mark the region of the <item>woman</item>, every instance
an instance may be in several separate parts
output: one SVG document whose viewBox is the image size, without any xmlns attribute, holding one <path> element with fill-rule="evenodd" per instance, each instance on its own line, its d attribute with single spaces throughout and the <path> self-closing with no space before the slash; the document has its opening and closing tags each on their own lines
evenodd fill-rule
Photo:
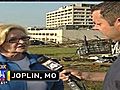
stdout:
<svg viewBox="0 0 120 90">
<path fill-rule="evenodd" d="M 0 63 L 4 63 L 7 64 L 8 69 L 11 70 L 46 70 L 48 69 L 36 61 L 39 56 L 32 54 L 27 53 L 28 46 L 29 44 L 29 40 L 30 38 L 27 34 L 26 30 L 22 27 L 18 25 L 12 25 L 2 24 L 4 25 L 0 25 Z M 41 81 L 9 81 L 9 82 L 5 84 L 1 84 L 0 86 L 0 90 L 62 90 L 64 89 L 62 80 L 58 80 L 60 81 L 53 82 Z M 61 75 L 61 79 L 66 79 L 62 73 Z M 65 72 L 64 70 L 63 73 Z"/>
</svg>

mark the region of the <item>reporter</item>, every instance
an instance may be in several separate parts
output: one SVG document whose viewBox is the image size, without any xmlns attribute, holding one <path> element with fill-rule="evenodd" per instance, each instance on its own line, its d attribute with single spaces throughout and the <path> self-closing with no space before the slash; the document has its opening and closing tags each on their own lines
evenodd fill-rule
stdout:
<svg viewBox="0 0 120 90">
<path fill-rule="evenodd" d="M 107 36 L 108 39 L 111 39 L 115 41 L 120 41 L 120 2 L 111 1 L 108 1 L 101 3 L 97 5 L 92 8 L 92 17 L 93 21 L 95 24 L 93 28 L 93 29 L 98 30 L 106 36 Z M 120 54 L 118 57 L 110 67 L 110 68 L 107 73 L 104 80 L 103 86 L 103 90 L 120 90 Z M 83 73 L 81 73 L 81 78 L 85 79 L 85 80 L 89 79 L 88 80 L 92 77 L 96 77 L 97 80 L 97 75 L 92 75 L 88 73 L 87 74 Z"/>
<path fill-rule="evenodd" d="M 107 1 L 105 2 L 104 2 L 95 6 L 96 7 L 92 8 L 92 18 L 95 24 L 94 29 L 96 29 L 100 31 L 106 36 L 110 39 L 114 40 L 115 41 L 120 41 L 120 2 L 111 1 Z M 104 80 L 103 86 L 103 90 L 120 90 L 120 54 L 118 57 L 110 67 L 110 68 L 107 73 Z"/>
<path fill-rule="evenodd" d="M 3 63 L 7 64 L 9 70 L 49 70 L 46 67 L 37 62 L 37 59 L 41 57 L 40 56 L 32 54 L 27 53 L 28 48 L 29 44 L 29 40 L 30 38 L 27 34 L 26 30 L 22 27 L 18 25 L 4 24 L 2 25 L 0 25 L 0 62 Z M 8 81 L 8 83 L 0 85 L 0 90 L 64 90 L 64 88 L 63 81 L 61 80 L 57 81 L 53 81 L 51 82 L 45 81 Z M 62 76 L 62 71 L 61 74 Z"/>
</svg>

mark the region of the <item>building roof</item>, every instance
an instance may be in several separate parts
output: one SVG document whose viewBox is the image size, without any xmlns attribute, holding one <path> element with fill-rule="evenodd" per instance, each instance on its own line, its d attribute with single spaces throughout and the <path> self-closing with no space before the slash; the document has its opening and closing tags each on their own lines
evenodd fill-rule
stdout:
<svg viewBox="0 0 120 90">
<path fill-rule="evenodd" d="M 103 35 L 100 31 L 96 30 L 64 30 L 63 32 L 63 36 L 64 36 L 72 40 L 78 39 L 83 40 L 84 40 L 84 36 L 86 36 L 87 40 L 96 39 L 100 39 L 98 38 L 103 39 L 107 39 L 107 37 Z"/>
</svg>

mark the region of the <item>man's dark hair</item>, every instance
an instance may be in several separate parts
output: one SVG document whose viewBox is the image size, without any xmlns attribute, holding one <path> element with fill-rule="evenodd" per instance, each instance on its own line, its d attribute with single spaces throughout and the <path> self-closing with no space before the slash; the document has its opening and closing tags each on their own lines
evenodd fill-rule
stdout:
<svg viewBox="0 0 120 90">
<path fill-rule="evenodd" d="M 101 3 L 93 7 L 92 8 L 91 10 L 92 12 L 96 10 L 101 10 L 101 12 L 100 12 L 102 16 L 106 19 L 111 26 L 113 26 L 116 20 L 116 19 L 120 17 L 120 2 L 112 1 L 107 1 L 102 3 Z"/>
<path fill-rule="evenodd" d="M 100 10 L 103 4 L 104 3 L 102 3 L 95 5 L 91 6 L 91 13 L 92 13 L 97 10 Z"/>
</svg>

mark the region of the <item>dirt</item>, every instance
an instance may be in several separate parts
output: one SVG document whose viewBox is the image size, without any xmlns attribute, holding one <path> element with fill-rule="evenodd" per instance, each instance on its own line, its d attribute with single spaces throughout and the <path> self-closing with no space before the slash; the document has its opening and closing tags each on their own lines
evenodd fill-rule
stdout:
<svg viewBox="0 0 120 90">
<path fill-rule="evenodd" d="M 92 81 L 103 81 L 106 73 L 104 72 L 82 72 L 78 70 L 70 69 L 68 69 L 71 73 L 72 74 L 78 77 L 78 78 Z"/>
</svg>

